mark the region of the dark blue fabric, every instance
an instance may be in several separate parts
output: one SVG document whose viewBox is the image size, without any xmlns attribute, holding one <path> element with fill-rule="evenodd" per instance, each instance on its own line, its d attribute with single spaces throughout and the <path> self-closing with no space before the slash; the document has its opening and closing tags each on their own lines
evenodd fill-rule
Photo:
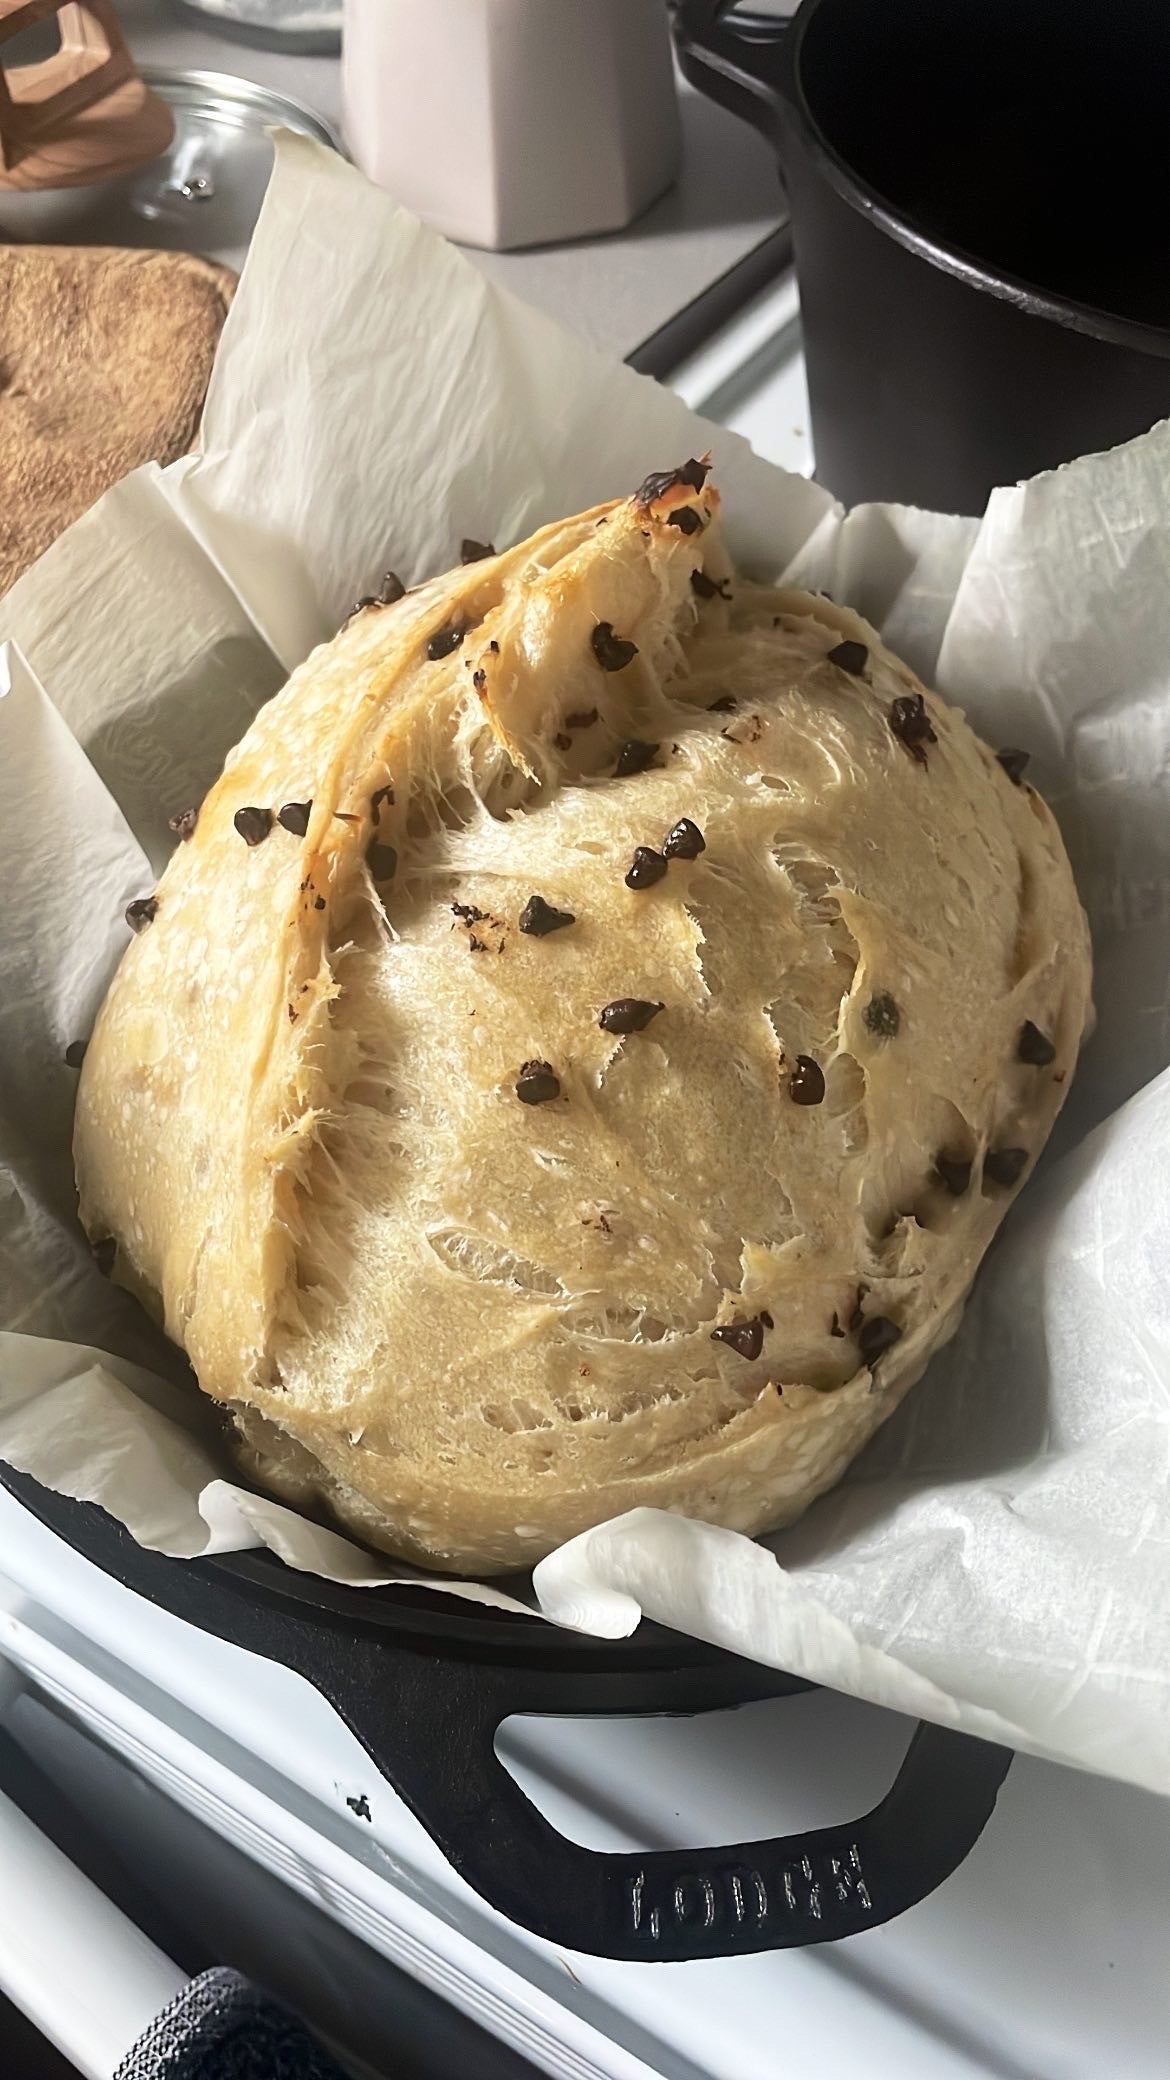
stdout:
<svg viewBox="0 0 1170 2080">
<path fill-rule="evenodd" d="M 338 2067 L 309 2036 L 300 2021 L 234 1970 L 216 1967 L 191 1981 L 156 2019 L 119 2066 L 113 2080 L 346 2080 Z"/>
</svg>

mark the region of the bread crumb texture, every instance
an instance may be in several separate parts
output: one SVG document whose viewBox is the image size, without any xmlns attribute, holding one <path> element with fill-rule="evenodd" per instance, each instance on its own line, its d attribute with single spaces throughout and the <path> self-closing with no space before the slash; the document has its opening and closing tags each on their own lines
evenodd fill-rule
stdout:
<svg viewBox="0 0 1170 2080">
<path fill-rule="evenodd" d="M 159 881 L 156 914 L 128 946 L 81 1069 L 75 1147 L 83 1220 L 93 1240 L 117 1239 L 117 1274 L 159 1309 L 209 1394 L 232 1406 L 248 1470 L 291 1501 L 322 1504 L 372 1544 L 440 1569 L 494 1572 L 530 1564 L 577 1531 L 636 1505 L 657 1505 L 752 1533 L 782 1526 L 834 1481 L 955 1328 L 979 1260 L 1053 1126 L 1090 1013 L 1088 932 L 1049 809 L 845 607 L 739 579 L 719 542 L 718 493 L 691 466 L 353 617 L 257 717 Z"/>
</svg>

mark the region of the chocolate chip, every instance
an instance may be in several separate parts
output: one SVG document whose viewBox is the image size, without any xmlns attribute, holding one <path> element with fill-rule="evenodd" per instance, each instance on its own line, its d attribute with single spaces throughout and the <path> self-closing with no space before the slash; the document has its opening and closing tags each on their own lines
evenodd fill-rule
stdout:
<svg viewBox="0 0 1170 2080">
<path fill-rule="evenodd" d="M 793 1102 L 805 1106 L 820 1105 L 825 1097 L 825 1078 L 822 1070 L 814 1059 L 803 1054 L 797 1056 L 788 1080 L 789 1095 Z"/>
<path fill-rule="evenodd" d="M 668 515 L 667 524 L 676 528 L 685 535 L 692 535 L 702 530 L 704 523 L 702 516 L 694 507 L 689 505 L 676 508 Z"/>
<path fill-rule="evenodd" d="M 610 672 L 620 671 L 627 666 L 637 654 L 637 647 L 633 642 L 615 635 L 612 624 L 606 620 L 595 625 L 591 635 L 591 646 L 596 660 L 603 670 Z"/>
<path fill-rule="evenodd" d="M 990 1151 L 984 1156 L 983 1175 L 994 1183 L 1009 1188 L 1017 1183 L 1027 1163 L 1029 1153 L 1024 1148 L 1012 1146 Z"/>
<path fill-rule="evenodd" d="M 478 541 L 473 538 L 464 538 L 461 544 L 460 557 L 461 563 L 465 566 L 496 555 L 495 545 Z"/>
<path fill-rule="evenodd" d="M 1007 748 L 999 751 L 996 755 L 997 760 L 1010 780 L 1017 786 L 1021 784 L 1023 774 L 1030 761 L 1030 753 L 1021 749 Z"/>
<path fill-rule="evenodd" d="M 486 689 L 487 679 L 486 671 L 480 667 L 473 671 L 473 686 L 477 693 L 482 695 Z"/>
<path fill-rule="evenodd" d="M 395 847 L 374 840 L 367 849 L 366 862 L 374 882 L 385 882 L 391 880 L 397 871 L 398 855 Z"/>
<path fill-rule="evenodd" d="M 395 797 L 393 785 L 386 784 L 376 790 L 372 796 L 370 803 L 370 812 L 375 822 L 379 821 L 383 804 L 394 806 Z"/>
<path fill-rule="evenodd" d="M 405 596 L 407 589 L 400 577 L 393 571 L 387 571 L 383 577 L 377 599 L 378 604 L 384 606 L 392 605 Z"/>
<path fill-rule="evenodd" d="M 537 1105 L 557 1098 L 561 1091 L 560 1081 L 550 1065 L 545 1061 L 533 1060 L 522 1065 L 515 1087 L 516 1094 L 520 1101 L 528 1105 Z"/>
<path fill-rule="evenodd" d="M 273 817 L 271 809 L 248 805 L 236 811 L 233 820 L 235 829 L 250 848 L 257 846 L 266 838 L 272 827 Z"/>
<path fill-rule="evenodd" d="M 190 839 L 196 827 L 199 812 L 197 807 L 186 807 L 168 819 L 169 827 L 182 841 Z"/>
<path fill-rule="evenodd" d="M 359 614 L 369 608 L 377 606 L 381 603 L 375 595 L 363 595 L 354 602 L 347 616 L 345 625 Z"/>
<path fill-rule="evenodd" d="M 453 903 L 451 907 L 453 914 L 458 918 L 467 923 L 477 923 L 485 920 L 486 914 L 480 909 L 473 905 L 461 903 Z"/>
<path fill-rule="evenodd" d="M 620 747 L 614 770 L 614 777 L 625 777 L 642 772 L 652 765 L 659 749 L 659 744 L 631 738 Z"/>
<path fill-rule="evenodd" d="M 709 705 L 708 713 L 730 713 L 735 711 L 737 706 L 737 698 L 729 694 L 725 694 L 720 696 Z"/>
<path fill-rule="evenodd" d="M 699 599 L 706 601 L 719 595 L 720 587 L 718 583 L 709 577 L 703 569 L 697 567 L 691 571 L 691 585 L 694 592 Z"/>
<path fill-rule="evenodd" d="M 300 802 L 288 802 L 281 806 L 277 813 L 277 819 L 283 828 L 295 836 L 302 837 L 307 831 L 312 804 L 312 800 Z"/>
<path fill-rule="evenodd" d="M 466 625 L 455 619 L 441 627 L 432 634 L 426 645 L 426 656 L 429 661 L 438 661 L 453 653 L 463 643 L 466 632 Z"/>
<path fill-rule="evenodd" d="M 500 646 L 498 640 L 490 639 L 488 646 L 489 652 L 497 656 L 500 651 Z"/>
<path fill-rule="evenodd" d="M 937 736 L 926 710 L 924 696 L 920 693 L 910 696 L 898 696 L 891 705 L 888 718 L 892 732 L 918 762 L 926 767 L 927 762 L 926 743 L 937 743 Z"/>
<path fill-rule="evenodd" d="M 1017 1049 L 1017 1059 L 1022 1063 L 1039 1067 L 1049 1066 L 1056 1058 L 1055 1044 L 1029 1019 L 1023 1025 L 1018 1036 Z"/>
<path fill-rule="evenodd" d="M 67 1045 L 64 1055 L 64 1063 L 72 1069 L 80 1069 L 84 1060 L 88 1043 L 83 1040 L 74 1040 Z"/>
<path fill-rule="evenodd" d="M 711 1333 L 711 1339 L 725 1343 L 739 1355 L 748 1360 L 755 1360 L 761 1353 L 764 1334 L 764 1317 L 759 1316 L 716 1327 Z"/>
<path fill-rule="evenodd" d="M 972 1160 L 967 1157 L 951 1155 L 945 1152 L 940 1152 L 936 1155 L 934 1167 L 936 1176 L 948 1193 L 955 1197 L 962 1196 L 970 1186 L 972 1171 Z"/>
<path fill-rule="evenodd" d="M 706 842 L 700 829 L 689 818 L 681 818 L 669 831 L 662 845 L 663 855 L 668 859 L 693 860 L 706 850 Z"/>
<path fill-rule="evenodd" d="M 668 862 L 662 854 L 646 846 L 638 846 L 635 850 L 631 865 L 624 878 L 627 886 L 635 890 L 646 889 L 661 880 L 668 870 Z"/>
<path fill-rule="evenodd" d="M 317 894 L 314 899 L 314 909 L 319 912 L 324 911 L 326 907 L 326 900 L 323 895 Z"/>
<path fill-rule="evenodd" d="M 117 1245 L 114 1237 L 105 1237 L 91 1244 L 91 1252 L 97 1268 L 104 1277 L 111 1277 L 117 1253 Z"/>
<path fill-rule="evenodd" d="M 661 1003 L 631 998 L 625 998 L 611 1001 L 600 1013 L 598 1022 L 602 1029 L 616 1035 L 632 1034 L 644 1030 L 665 1006 Z"/>
<path fill-rule="evenodd" d="M 865 1318 L 857 1335 L 862 1358 L 871 1367 L 900 1340 L 903 1333 L 901 1327 L 888 1317 L 878 1315 Z"/>
<path fill-rule="evenodd" d="M 649 474 L 634 496 L 634 504 L 642 506 L 649 506 L 677 484 L 683 484 L 696 491 L 702 489 L 709 473 L 710 463 L 692 458 L 676 470 Z"/>
<path fill-rule="evenodd" d="M 520 913 L 519 928 L 522 933 L 532 936 L 543 937 L 575 923 L 575 914 L 552 907 L 540 894 L 534 894 L 529 899 Z"/>
<path fill-rule="evenodd" d="M 891 1038 L 897 1035 L 900 1027 L 900 1011 L 895 1001 L 889 993 L 883 992 L 874 995 L 864 1009 L 863 1020 L 868 1031 L 878 1037 Z"/>
<path fill-rule="evenodd" d="M 839 643 L 827 653 L 827 661 L 831 662 L 847 673 L 857 676 L 864 672 L 868 659 L 868 649 L 866 645 L 856 640 L 848 639 Z"/>
<path fill-rule="evenodd" d="M 565 728 L 570 731 L 575 731 L 589 728 L 597 722 L 599 715 L 599 710 L 595 707 L 587 711 L 576 711 L 565 717 Z"/>
<path fill-rule="evenodd" d="M 142 932 L 157 916 L 159 905 L 157 897 L 153 896 L 132 900 L 125 910 L 125 920 L 136 935 Z"/>
</svg>

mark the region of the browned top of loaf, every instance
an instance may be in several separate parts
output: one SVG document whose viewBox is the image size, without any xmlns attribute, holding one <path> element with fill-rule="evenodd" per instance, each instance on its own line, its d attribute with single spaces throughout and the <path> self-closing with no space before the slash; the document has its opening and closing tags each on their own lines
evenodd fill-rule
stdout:
<svg viewBox="0 0 1170 2080">
<path fill-rule="evenodd" d="M 190 255 L 95 248 L 0 247 L 0 594 L 111 485 L 145 461 L 171 462 L 193 445 L 216 346 L 235 284 L 231 271 Z"/>
</svg>

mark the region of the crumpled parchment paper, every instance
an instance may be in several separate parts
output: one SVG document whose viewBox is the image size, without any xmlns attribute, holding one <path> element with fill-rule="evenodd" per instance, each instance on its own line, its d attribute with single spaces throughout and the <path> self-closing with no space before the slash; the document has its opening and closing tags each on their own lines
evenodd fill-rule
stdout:
<svg viewBox="0 0 1170 2080">
<path fill-rule="evenodd" d="M 642 1510 L 579 1537 L 539 1566 L 532 1586 L 549 1619 L 603 1634 L 627 1633 L 644 1613 L 745 1654 L 902 1710 L 1170 1793 L 1170 428 L 993 497 L 982 523 L 877 506 L 844 517 L 826 492 L 763 463 L 741 442 L 487 283 L 462 257 L 321 148 L 287 136 L 215 368 L 200 457 L 135 473 L 62 538 L 0 606 L 0 1399 L 0 1456 L 55 1489 L 103 1502 L 144 1544 L 184 1557 L 263 1542 L 294 1566 L 373 1586 L 393 1565 L 235 1483 L 213 1412 L 195 1392 L 181 1357 L 95 1268 L 75 1222 L 69 1139 L 74 1080 L 63 1051 L 86 1033 L 125 940 L 124 903 L 148 889 L 171 846 L 167 815 L 204 791 L 257 706 L 388 566 L 410 583 L 454 561 L 462 535 L 510 542 L 548 519 L 634 487 L 647 471 L 713 447 L 734 553 L 747 568 L 826 588 L 857 607 L 994 742 L 1031 748 L 1033 778 L 1057 806 L 1095 932 L 1100 1022 L 1050 1152 L 983 1270 L 962 1330 L 841 1486 L 789 1532 L 764 1542 Z M 463 1584 L 459 1593 L 508 1606 L 505 1589 Z"/>
</svg>

